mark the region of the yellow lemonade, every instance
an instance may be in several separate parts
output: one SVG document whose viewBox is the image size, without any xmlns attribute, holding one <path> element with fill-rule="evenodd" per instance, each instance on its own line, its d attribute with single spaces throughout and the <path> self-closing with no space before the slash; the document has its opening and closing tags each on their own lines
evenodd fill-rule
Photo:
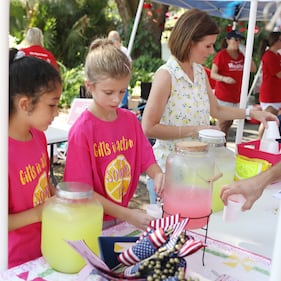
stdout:
<svg viewBox="0 0 281 281">
<path fill-rule="evenodd" d="M 102 230 L 103 212 L 101 204 L 94 200 L 87 199 L 79 200 L 64 200 L 55 197 L 50 199 L 50 202 L 47 203 L 43 210 L 42 217 L 42 235 L 41 248 L 43 256 L 52 268 L 58 271 L 66 273 L 76 273 L 80 271 L 86 263 L 82 257 L 65 241 L 68 240 L 84 240 L 90 249 L 97 255 L 99 255 L 98 238 L 101 234 Z"/>
</svg>

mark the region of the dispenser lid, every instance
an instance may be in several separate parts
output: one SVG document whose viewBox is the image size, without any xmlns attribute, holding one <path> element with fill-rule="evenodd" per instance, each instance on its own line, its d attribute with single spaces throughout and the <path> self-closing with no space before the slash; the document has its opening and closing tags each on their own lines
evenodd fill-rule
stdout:
<svg viewBox="0 0 281 281">
<path fill-rule="evenodd" d="M 68 199 L 85 199 L 91 197 L 93 193 L 93 188 L 89 185 L 84 183 L 74 182 L 61 182 L 60 184 L 59 182 L 56 188 L 56 194 L 60 197 Z"/>
<path fill-rule="evenodd" d="M 204 129 L 199 131 L 199 137 L 203 142 L 219 144 L 217 143 L 225 143 L 225 133 L 221 131 L 213 129 Z"/>
<path fill-rule="evenodd" d="M 175 147 L 177 151 L 181 151 L 198 152 L 202 152 L 207 151 L 208 147 L 208 144 L 206 143 L 195 141 L 185 141 L 177 143 L 176 143 Z"/>
</svg>

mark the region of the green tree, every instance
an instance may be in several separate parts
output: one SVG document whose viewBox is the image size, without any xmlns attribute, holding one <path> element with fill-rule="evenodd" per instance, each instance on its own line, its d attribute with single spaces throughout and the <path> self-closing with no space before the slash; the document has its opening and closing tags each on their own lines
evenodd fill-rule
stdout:
<svg viewBox="0 0 281 281">
<path fill-rule="evenodd" d="M 142 55 L 149 55 L 156 58 L 161 58 L 161 39 L 162 33 L 164 29 L 165 23 L 166 13 L 168 10 L 169 6 L 161 4 L 155 3 L 145 3 L 145 5 L 143 8 L 142 14 L 139 26 L 136 35 L 135 41 L 133 46 L 132 55 L 133 58 L 137 58 Z M 128 43 L 135 17 L 138 5 L 139 0 L 115 0 L 122 22 L 123 29 L 122 33 L 125 40 Z"/>
<path fill-rule="evenodd" d="M 36 26 L 42 29 L 44 33 L 44 43 L 46 48 L 50 49 L 58 60 L 68 67 L 73 67 L 81 64 L 84 60 L 89 44 L 95 37 L 104 36 L 111 23 L 107 16 L 106 10 L 108 6 L 108 1 L 92 0 L 46 0 L 42 1 L 28 0 L 24 1 L 18 0 L 11 0 L 11 5 L 10 9 L 11 13 L 10 22 L 10 34 L 22 40 L 25 32 L 29 27 Z"/>
</svg>

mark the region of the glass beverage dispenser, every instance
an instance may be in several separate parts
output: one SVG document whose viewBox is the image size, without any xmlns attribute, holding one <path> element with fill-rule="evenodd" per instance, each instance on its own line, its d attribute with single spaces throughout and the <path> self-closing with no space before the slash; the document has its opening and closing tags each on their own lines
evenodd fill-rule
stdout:
<svg viewBox="0 0 281 281">
<path fill-rule="evenodd" d="M 163 207 L 164 217 L 170 215 L 179 213 L 182 219 L 185 218 L 190 218 L 186 228 L 188 229 L 192 229 L 204 227 L 208 222 L 209 217 L 211 213 L 212 191 L 212 187 L 214 179 L 215 166 L 215 162 L 208 152 L 208 145 L 199 141 L 195 142 L 181 142 L 176 144 L 175 149 L 167 158 L 166 164 L 165 187 L 164 185 Z"/>
<path fill-rule="evenodd" d="M 103 210 L 102 206 L 93 196 L 93 191 L 92 187 L 86 184 L 73 182 L 64 182 L 58 184 L 55 196 L 49 199 L 45 204 L 42 215 L 42 237 L 41 248 L 43 256 L 52 268 L 58 271 L 66 273 L 77 273 L 87 264 L 84 260 L 65 240 L 84 240 L 90 249 L 97 255 L 99 255 L 98 237 L 102 234 Z"/>
</svg>

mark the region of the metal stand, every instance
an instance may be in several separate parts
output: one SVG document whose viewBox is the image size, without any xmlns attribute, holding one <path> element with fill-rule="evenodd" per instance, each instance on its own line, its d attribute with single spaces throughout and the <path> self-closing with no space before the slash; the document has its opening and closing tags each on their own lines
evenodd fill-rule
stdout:
<svg viewBox="0 0 281 281">
<path fill-rule="evenodd" d="M 207 237 L 208 232 L 208 228 L 210 216 L 212 213 L 212 209 L 210 213 L 207 217 L 206 215 L 207 221 L 207 222 L 206 226 L 202 228 L 205 232 L 204 241 L 205 245 L 207 244 L 207 240 L 208 236 Z M 205 246 L 203 250 L 202 261 L 202 265 L 205 266 L 205 262 L 204 261 L 206 248 Z"/>
</svg>

